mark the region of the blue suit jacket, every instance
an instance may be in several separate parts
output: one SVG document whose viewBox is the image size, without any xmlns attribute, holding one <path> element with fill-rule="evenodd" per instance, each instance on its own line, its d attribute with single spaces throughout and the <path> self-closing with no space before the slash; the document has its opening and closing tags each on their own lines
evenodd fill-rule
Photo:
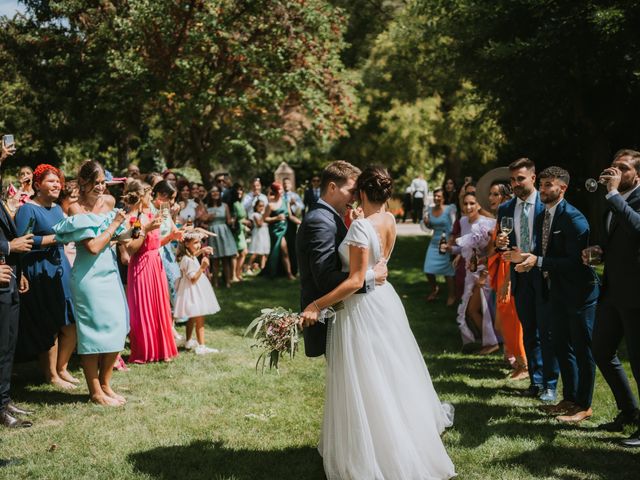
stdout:
<svg viewBox="0 0 640 480">
<path fill-rule="evenodd" d="M 544 214 L 537 217 L 534 227 L 539 240 L 533 253 L 538 256 L 543 258 L 541 270 L 548 273 L 550 289 L 544 281 L 544 291 L 551 301 L 565 303 L 578 308 L 594 303 L 597 299 L 599 291 L 597 276 L 592 268 L 583 264 L 581 256 L 582 250 L 588 246 L 590 230 L 588 222 L 582 213 L 565 200 L 558 204 L 552 221 L 546 253 L 542 253 L 542 231 L 544 219 Z"/>
<path fill-rule="evenodd" d="M 4 205 L 0 200 L 0 254 L 4 256 L 7 264 L 12 266 L 16 278 L 20 278 L 21 274 L 20 267 L 20 255 L 15 253 L 9 254 L 9 242 L 17 237 L 16 227 Z M 16 279 L 12 277 L 9 285 L 0 286 L 0 303 L 14 303 L 18 301 L 18 285 Z"/>
<path fill-rule="evenodd" d="M 514 217 L 515 213 L 515 209 L 517 202 L 517 197 L 515 197 L 499 206 L 498 211 L 496 228 L 499 230 L 502 217 Z M 544 204 L 541 202 L 538 191 L 536 197 L 534 213 L 533 231 L 531 233 L 531 251 L 534 251 L 538 242 L 538 238 L 535 226 L 537 220 L 544 212 Z M 512 263 L 511 268 L 511 289 L 514 294 L 517 290 L 518 282 L 518 278 L 522 275 L 531 275 L 533 272 L 521 273 L 517 273 L 514 269 L 515 267 Z M 515 232 L 515 227 L 509 236 L 510 246 L 515 247 L 517 244 Z"/>
</svg>

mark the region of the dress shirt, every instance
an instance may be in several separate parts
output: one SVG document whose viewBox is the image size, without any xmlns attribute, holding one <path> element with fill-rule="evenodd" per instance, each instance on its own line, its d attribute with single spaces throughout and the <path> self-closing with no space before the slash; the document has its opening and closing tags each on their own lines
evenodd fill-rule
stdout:
<svg viewBox="0 0 640 480">
<path fill-rule="evenodd" d="M 630 190 L 622 194 L 616 189 L 613 190 L 608 193 L 605 198 L 608 199 L 615 195 L 621 195 L 625 202 L 631 194 L 640 186 L 640 183 Z M 610 229 L 610 225 L 612 218 L 613 214 L 612 210 L 607 213 L 606 227 L 608 233 Z"/>
<path fill-rule="evenodd" d="M 529 224 L 530 246 L 532 245 L 533 231 L 534 220 L 535 214 L 535 208 L 537 195 L 537 191 L 535 189 L 526 200 L 517 199 L 517 203 L 515 207 L 514 214 L 514 230 L 516 238 L 516 245 L 519 249 L 521 245 L 520 234 L 520 219 L 523 207 L 522 204 L 526 202 L 526 203 L 530 204 L 529 211 Z"/>
<path fill-rule="evenodd" d="M 428 191 L 428 185 L 425 179 L 416 178 L 412 182 L 410 187 L 414 193 L 414 198 L 426 198 Z"/>
</svg>

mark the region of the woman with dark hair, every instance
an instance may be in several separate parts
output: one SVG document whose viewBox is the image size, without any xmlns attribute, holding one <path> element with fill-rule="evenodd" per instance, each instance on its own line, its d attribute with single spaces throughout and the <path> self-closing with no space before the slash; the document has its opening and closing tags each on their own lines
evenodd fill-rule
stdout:
<svg viewBox="0 0 640 480">
<path fill-rule="evenodd" d="M 442 187 L 444 200 L 444 204 L 449 205 L 451 204 L 456 205 L 456 209 L 457 211 L 458 196 L 457 187 L 455 181 L 451 178 L 447 178 L 443 183 Z"/>
<path fill-rule="evenodd" d="M 229 226 L 231 223 L 231 213 L 228 205 L 223 203 L 220 189 L 215 185 L 209 192 L 207 213 L 203 220 L 208 223 L 208 229 L 216 235 L 209 238 L 210 245 L 213 249 L 213 274 L 214 286 L 218 287 L 218 279 L 220 268 L 221 261 L 225 285 L 229 289 L 233 277 L 232 260 L 237 254 L 237 249 L 235 240 L 232 232 Z"/>
<path fill-rule="evenodd" d="M 283 201 L 283 186 L 277 182 L 271 183 L 271 195 L 265 212 L 264 219 L 269 226 L 271 250 L 265 266 L 261 273 L 272 278 L 278 276 L 286 275 L 288 279 L 294 280 L 295 276 L 292 273 L 289 250 L 291 248 L 295 248 L 295 245 L 288 245 L 287 241 L 285 237 L 287 232 L 289 218 L 298 225 L 301 221 L 291 213 L 289 204 Z"/>
<path fill-rule="evenodd" d="M 64 185 L 64 177 L 58 169 L 50 165 L 42 164 L 36 168 L 33 176 L 35 195 L 32 200 L 20 207 L 16 215 L 16 229 L 21 234 L 32 232 L 34 244 L 31 251 L 23 255 L 21 262 L 24 274 L 30 283 L 30 289 L 21 297 L 19 331 L 16 353 L 16 360 L 27 360 L 38 357 L 47 382 L 64 389 L 74 388 L 79 381 L 67 371 L 68 363 L 75 348 L 76 340 L 76 331 L 70 283 L 71 266 L 64 252 L 64 246 L 56 240 L 53 226 L 63 220 L 65 215 L 60 206 L 55 203 Z"/>
<path fill-rule="evenodd" d="M 463 345 L 463 351 L 468 352 L 477 341 L 482 345 L 477 353 L 486 354 L 495 352 L 498 348 L 498 341 L 494 328 L 494 312 L 487 263 L 488 246 L 495 227 L 495 219 L 484 216 L 480 214 L 481 207 L 477 200 L 475 193 L 467 193 L 462 197 L 463 215 L 460 220 L 461 233 L 452 249 L 453 254 L 460 254 L 465 261 L 465 267 L 464 290 L 458 310 L 457 322 L 461 334 Z"/>
<path fill-rule="evenodd" d="M 496 294 L 495 328 L 502 335 L 504 342 L 505 357 L 514 368 L 508 377 L 513 380 L 519 380 L 529 378 L 526 355 L 523 343 L 523 332 L 521 323 L 517 314 L 514 298 L 511 294 L 511 280 L 510 263 L 504 257 L 503 252 L 497 251 L 489 258 L 488 269 L 491 280 L 491 285 Z M 512 188 L 505 182 L 495 181 L 491 183 L 489 195 L 490 210 L 495 215 L 500 205 L 512 198 Z M 496 230 L 493 235 L 495 241 Z"/>
<path fill-rule="evenodd" d="M 178 181 L 176 186 L 177 190 L 177 201 L 180 206 L 180 210 L 177 217 L 177 222 L 182 225 L 194 225 L 198 214 L 197 211 L 198 205 L 191 195 L 191 186 L 189 182 L 185 180 Z"/>
<path fill-rule="evenodd" d="M 244 189 L 241 184 L 235 183 L 232 187 L 230 195 L 230 208 L 232 221 L 231 226 L 235 241 L 238 254 L 232 261 L 232 266 L 234 274 L 232 281 L 236 282 L 243 280 L 243 271 L 244 263 L 247 253 L 247 242 L 245 232 L 245 227 L 250 226 L 251 222 L 247 218 L 247 213 L 242 201 L 244 194 Z"/>
<path fill-rule="evenodd" d="M 381 260 L 390 258 L 396 239 L 396 223 L 393 215 L 384 211 L 384 205 L 391 196 L 393 181 L 382 167 L 367 167 L 359 177 L 356 186 L 364 216 L 354 220 L 339 248 L 339 253 L 344 272 L 348 272 L 348 278 L 327 294 L 315 300 L 305 308 L 301 318 L 307 326 L 317 321 L 320 311 L 340 302 L 344 305 L 328 323 L 326 355 L 327 359 L 325 406 L 319 450 L 323 459 L 327 479 L 447 479 L 455 476 L 454 467 L 446 452 L 440 436 L 446 427 L 452 425 L 453 407 L 440 403 L 419 347 L 411 331 L 402 302 L 391 284 L 387 282 L 366 294 L 357 294 L 365 280 L 366 272 Z"/>
<path fill-rule="evenodd" d="M 423 270 L 427 277 L 431 291 L 426 301 L 433 301 L 437 298 L 439 291 L 436 281 L 436 275 L 443 275 L 446 279 L 448 295 L 446 306 L 452 306 L 456 301 L 454 279 L 454 272 L 449 251 L 449 244 L 452 226 L 455 221 L 456 212 L 454 206 L 444 204 L 443 188 L 436 188 L 433 193 L 434 206 L 427 208 L 423 221 L 428 228 L 434 230 L 430 241 L 425 258 Z"/>
<path fill-rule="evenodd" d="M 113 369 L 118 353 L 123 350 L 128 328 L 128 312 L 125 295 L 119 274 L 114 251 L 110 247 L 110 243 L 125 231 L 125 212 L 115 209 L 115 199 L 105 193 L 106 183 L 104 171 L 98 162 L 89 160 L 81 165 L 78 175 L 79 199 L 69 209 L 70 216 L 53 227 L 57 240 L 64 243 L 76 242 L 77 255 L 72 269 L 71 290 L 74 305 L 78 342 L 78 353 L 81 357 L 82 365 L 92 402 L 107 406 L 123 406 L 126 402 L 125 398 L 114 392 L 110 385 Z"/>
</svg>

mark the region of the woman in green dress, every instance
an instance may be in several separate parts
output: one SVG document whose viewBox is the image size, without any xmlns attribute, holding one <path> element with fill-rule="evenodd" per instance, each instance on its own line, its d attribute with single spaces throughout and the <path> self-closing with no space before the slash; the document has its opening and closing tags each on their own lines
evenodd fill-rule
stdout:
<svg viewBox="0 0 640 480">
<path fill-rule="evenodd" d="M 115 199 L 106 192 L 105 174 L 99 163 L 89 160 L 81 166 L 78 174 L 79 196 L 78 202 L 70 205 L 69 216 L 53 227 L 57 241 L 63 243 L 76 242 L 77 251 L 71 274 L 71 292 L 74 302 L 79 354 L 92 401 L 97 404 L 108 406 L 123 406 L 127 401 L 112 390 L 110 383 L 114 364 L 119 352 L 124 349 L 125 339 L 129 328 L 127 304 L 116 261 L 116 257 L 110 243 L 125 230 L 123 223 L 126 217 L 124 211 L 115 208 Z"/>
<path fill-rule="evenodd" d="M 271 243 L 271 251 L 268 258 L 267 263 L 262 273 L 269 277 L 273 277 L 285 275 L 292 281 L 296 277 L 292 274 L 289 251 L 290 248 L 295 248 L 295 245 L 288 245 L 285 237 L 289 220 L 295 224 L 299 224 L 302 222 L 298 218 L 291 213 L 289 205 L 284 202 L 283 197 L 283 188 L 280 183 L 276 182 L 271 184 L 271 193 L 264 217 L 265 221 L 269 226 L 269 230 Z"/>
</svg>

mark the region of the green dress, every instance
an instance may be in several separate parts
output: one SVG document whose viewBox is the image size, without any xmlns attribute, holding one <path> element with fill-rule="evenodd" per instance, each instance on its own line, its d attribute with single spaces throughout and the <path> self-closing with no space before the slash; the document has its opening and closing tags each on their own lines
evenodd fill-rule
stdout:
<svg viewBox="0 0 640 480">
<path fill-rule="evenodd" d="M 269 224 L 269 230 L 271 245 L 271 249 L 265 268 L 261 273 L 268 277 L 284 276 L 285 274 L 281 259 L 281 243 L 287 232 L 288 222 L 288 209 L 282 206 L 275 210 L 271 211 L 270 216 L 274 217 L 284 213 L 286 220 L 274 222 Z"/>
<path fill-rule="evenodd" d="M 64 219 L 53 227 L 58 242 L 65 243 L 76 242 L 77 252 L 72 269 L 70 286 L 75 310 L 79 354 L 92 354 L 114 352 L 119 352 L 124 349 L 125 339 L 129 329 L 129 317 L 126 299 L 119 273 L 114 250 L 108 244 L 96 255 L 91 254 L 81 242 L 87 239 L 95 238 L 107 229 L 115 217 L 115 210 L 104 214 L 88 213 L 75 215 Z M 123 223 L 116 232 L 116 236 L 124 232 L 125 228 Z"/>
<path fill-rule="evenodd" d="M 247 219 L 247 213 L 241 201 L 238 201 L 233 204 L 233 210 L 232 214 L 236 220 L 236 228 L 234 233 L 234 237 L 236 244 L 238 252 L 241 252 L 247 249 L 247 243 L 245 233 L 245 226 L 242 222 Z"/>
</svg>

